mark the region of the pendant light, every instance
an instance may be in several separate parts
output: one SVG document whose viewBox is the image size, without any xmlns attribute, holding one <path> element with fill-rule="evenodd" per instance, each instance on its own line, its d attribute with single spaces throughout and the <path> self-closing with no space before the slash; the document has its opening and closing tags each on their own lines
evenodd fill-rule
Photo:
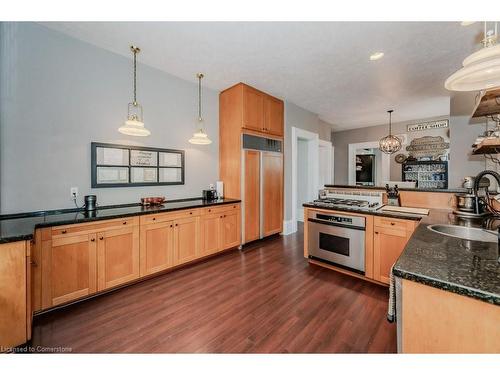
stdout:
<svg viewBox="0 0 500 375">
<path fill-rule="evenodd" d="M 379 141 L 379 149 L 383 152 L 387 154 L 391 154 L 395 153 L 400 150 L 402 146 L 401 144 L 401 140 L 397 137 L 392 135 L 391 130 L 392 132 L 392 114 L 393 110 L 388 110 L 389 116 L 389 135 L 386 136 Z"/>
<path fill-rule="evenodd" d="M 152 133 L 147 129 L 145 128 L 143 120 L 143 110 L 142 106 L 137 102 L 136 95 L 136 87 L 137 65 L 137 55 L 141 49 L 135 46 L 129 46 L 133 54 L 133 102 L 128 103 L 128 112 L 127 119 L 122 126 L 119 127 L 118 131 L 123 134 L 133 136 L 148 136 Z"/>
<path fill-rule="evenodd" d="M 500 86 L 500 44 L 497 44 L 498 35 L 497 24 L 495 21 L 493 29 L 488 30 L 487 25 L 487 21 L 484 24 L 484 31 L 483 48 L 467 57 L 463 61 L 463 67 L 448 78 L 445 83 L 445 88 L 451 91 L 476 91 L 492 89 Z"/>
<path fill-rule="evenodd" d="M 198 121 L 198 126 L 196 131 L 191 139 L 189 139 L 189 143 L 199 145 L 207 145 L 212 143 L 205 131 L 204 132 L 202 113 L 202 100 L 201 81 L 204 76 L 202 73 L 198 73 L 196 76 L 198 79 Z"/>
</svg>

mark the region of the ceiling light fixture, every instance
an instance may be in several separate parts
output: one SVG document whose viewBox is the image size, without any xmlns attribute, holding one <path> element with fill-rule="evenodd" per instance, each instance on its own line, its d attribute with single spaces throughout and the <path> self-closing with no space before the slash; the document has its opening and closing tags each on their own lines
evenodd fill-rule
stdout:
<svg viewBox="0 0 500 375">
<path fill-rule="evenodd" d="M 192 139 L 189 139 L 189 143 L 193 144 L 202 145 L 207 145 L 212 143 L 205 131 L 204 132 L 202 113 L 202 98 L 201 81 L 204 76 L 201 72 L 197 74 L 198 82 L 198 124 L 197 131 L 193 135 Z"/>
<path fill-rule="evenodd" d="M 370 55 L 369 59 L 372 61 L 375 61 L 381 59 L 384 55 L 384 53 L 382 52 L 376 52 L 371 55 Z"/>
<path fill-rule="evenodd" d="M 467 57 L 463 61 L 463 67 L 448 78 L 445 82 L 445 88 L 451 91 L 477 91 L 500 87 L 500 44 L 497 44 L 498 35 L 497 24 L 495 21 L 492 28 L 488 29 L 488 23 L 484 22 L 484 39 L 482 40 L 483 48 Z"/>
<path fill-rule="evenodd" d="M 129 46 L 133 54 L 133 102 L 128 103 L 128 112 L 127 119 L 122 126 L 119 127 L 118 131 L 123 134 L 133 136 L 148 136 L 152 133 L 147 129 L 145 128 L 143 120 L 143 110 L 142 106 L 137 102 L 136 95 L 136 87 L 137 65 L 137 55 L 141 49 L 135 46 Z"/>
<path fill-rule="evenodd" d="M 465 26 L 463 27 L 469 26 L 477 22 L 478 21 L 461 21 L 461 26 Z"/>
<path fill-rule="evenodd" d="M 388 135 L 379 140 L 379 149 L 383 152 L 387 154 L 391 154 L 395 153 L 400 150 L 402 146 L 401 141 L 398 137 L 392 135 L 392 114 L 393 110 L 388 110 L 389 116 L 389 135 Z"/>
</svg>

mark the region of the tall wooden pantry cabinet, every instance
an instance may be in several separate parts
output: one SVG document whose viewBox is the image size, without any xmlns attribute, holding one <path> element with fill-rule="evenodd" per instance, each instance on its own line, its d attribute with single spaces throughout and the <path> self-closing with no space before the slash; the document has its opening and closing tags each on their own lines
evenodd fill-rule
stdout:
<svg viewBox="0 0 500 375">
<path fill-rule="evenodd" d="M 220 178 L 224 183 L 224 193 L 226 197 L 242 199 L 242 242 L 245 243 L 274 234 L 282 232 L 283 226 L 283 167 L 284 105 L 283 101 L 247 85 L 243 83 L 238 83 L 220 93 L 219 104 L 219 172 Z"/>
</svg>

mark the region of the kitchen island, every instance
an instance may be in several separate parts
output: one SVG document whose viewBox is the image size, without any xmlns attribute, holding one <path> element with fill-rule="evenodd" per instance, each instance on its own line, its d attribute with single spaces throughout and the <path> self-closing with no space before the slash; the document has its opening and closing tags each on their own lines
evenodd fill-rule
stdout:
<svg viewBox="0 0 500 375">
<path fill-rule="evenodd" d="M 395 262 L 393 273 L 396 277 L 397 301 L 398 351 L 404 353 L 469 352 L 487 352 L 500 353 L 500 264 L 498 260 L 498 244 L 463 240 L 431 231 L 427 226 L 433 224 L 443 224 L 468 225 L 496 229 L 500 223 L 494 220 L 464 221 L 453 214 L 451 209 L 430 209 L 428 216 L 417 216 L 401 213 L 388 213 L 378 210 L 367 210 L 351 208 L 319 209 L 313 205 L 305 204 L 305 209 L 321 212 L 337 212 L 366 217 L 366 250 L 365 274 L 361 276 L 334 266 L 314 260 L 308 260 L 313 264 L 322 266 L 373 282 L 387 284 L 389 279 L 381 277 L 381 272 L 387 272 L 387 266 L 381 270 L 382 258 L 386 258 L 385 265 L 394 256 L 391 266 Z M 384 217 L 388 218 L 390 226 L 395 227 L 408 220 L 414 220 L 415 227 L 406 239 L 400 234 L 401 240 L 397 241 L 395 230 L 389 227 L 386 235 L 391 236 L 381 245 L 380 234 L 374 223 Z M 305 228 L 305 256 L 308 257 L 307 244 L 308 232 L 306 223 Z"/>
</svg>

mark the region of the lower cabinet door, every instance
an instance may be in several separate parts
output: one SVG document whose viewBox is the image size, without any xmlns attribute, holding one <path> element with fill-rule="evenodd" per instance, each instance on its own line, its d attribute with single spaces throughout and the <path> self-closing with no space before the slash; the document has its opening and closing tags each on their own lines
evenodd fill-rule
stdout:
<svg viewBox="0 0 500 375">
<path fill-rule="evenodd" d="M 140 262 L 139 233 L 139 226 L 131 226 L 131 227 L 120 229 L 114 229 L 102 232 L 97 234 L 98 250 L 97 262 L 98 266 L 97 272 L 98 288 L 99 291 L 114 287 L 133 280 L 139 278 L 140 274 L 139 267 Z"/>
<path fill-rule="evenodd" d="M 400 256 L 411 234 L 405 230 L 380 227 L 374 227 L 374 279 L 384 283 L 389 284 L 390 280 L 390 271 L 392 266 Z"/>
<path fill-rule="evenodd" d="M 26 241 L 20 241 L 3 244 L 0 244 L 0 348 L 1 353 L 26 342 L 29 338 L 27 333 L 30 329 L 27 325 L 27 314 L 32 315 L 26 300 L 30 298 L 27 288 L 29 281 L 29 275 L 27 271 L 27 245 Z"/>
<path fill-rule="evenodd" d="M 174 262 L 174 222 L 172 221 L 150 224 L 146 224 L 141 227 L 140 238 L 140 275 L 143 276 L 149 275 L 172 267 Z"/>
<path fill-rule="evenodd" d="M 200 251 L 202 256 L 209 255 L 217 252 L 221 250 L 222 245 L 221 236 L 221 226 L 222 214 L 213 214 L 201 217 L 201 247 Z"/>
<path fill-rule="evenodd" d="M 183 219 L 174 220 L 174 236 L 175 240 L 174 259 L 174 264 L 177 265 L 196 259 L 200 255 L 199 246 L 199 217 L 191 217 Z"/>
<path fill-rule="evenodd" d="M 84 297 L 97 291 L 96 264 L 96 236 L 94 232 L 93 234 L 86 234 L 53 238 L 51 246 L 43 247 L 42 254 L 42 308 L 48 308 Z"/>
<path fill-rule="evenodd" d="M 234 247 L 239 246 L 241 242 L 240 225 L 240 215 L 239 210 L 234 210 L 223 214 L 221 220 L 221 229 L 222 249 L 226 249 Z"/>
</svg>

